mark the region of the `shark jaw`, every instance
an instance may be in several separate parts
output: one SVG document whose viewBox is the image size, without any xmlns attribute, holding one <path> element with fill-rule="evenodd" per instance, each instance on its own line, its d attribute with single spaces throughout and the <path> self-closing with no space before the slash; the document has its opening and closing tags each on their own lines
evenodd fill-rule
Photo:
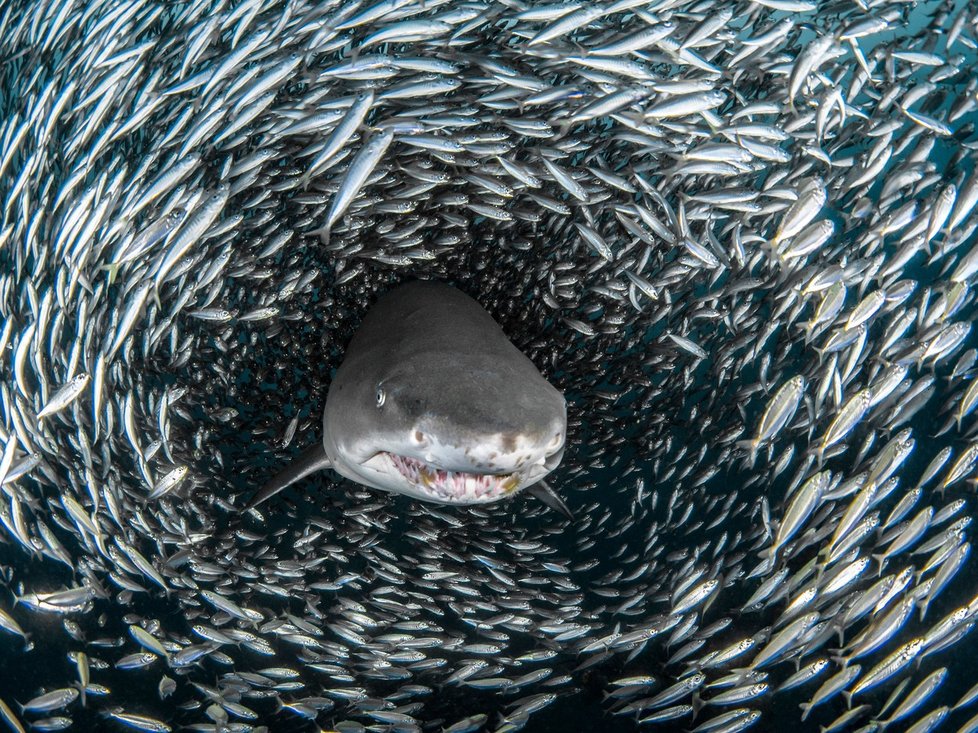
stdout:
<svg viewBox="0 0 978 733">
<path fill-rule="evenodd" d="M 395 471 L 415 488 L 432 500 L 447 503 L 472 504 L 493 502 L 511 495 L 526 483 L 529 471 L 523 471 L 507 473 L 480 473 L 445 470 L 434 467 L 417 458 L 385 452 L 378 455 L 387 462 Z"/>
<path fill-rule="evenodd" d="M 364 441 L 332 443 L 327 435 L 324 444 L 334 472 L 363 485 L 429 502 L 454 505 L 488 504 L 509 498 L 544 479 L 560 464 L 564 451 L 563 431 L 554 434 L 549 443 L 516 435 L 508 447 L 494 448 L 501 441 L 492 436 L 483 441 L 466 441 L 444 442 L 413 428 L 407 435 L 372 436 Z"/>
</svg>

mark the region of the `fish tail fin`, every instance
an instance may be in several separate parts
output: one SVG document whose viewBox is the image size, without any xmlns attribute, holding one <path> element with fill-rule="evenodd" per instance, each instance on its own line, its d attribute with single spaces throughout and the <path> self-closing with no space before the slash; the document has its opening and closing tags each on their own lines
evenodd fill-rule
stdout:
<svg viewBox="0 0 978 733">
<path fill-rule="evenodd" d="M 845 642 L 845 627 L 841 624 L 836 627 L 836 633 L 838 638 L 839 648 L 835 651 L 841 655 L 843 651 L 843 649 Z"/>
<path fill-rule="evenodd" d="M 818 563 L 816 570 L 816 577 L 815 581 L 817 586 L 821 581 L 827 566 L 823 563 Z"/>
<path fill-rule="evenodd" d="M 740 448 L 747 450 L 748 454 L 747 459 L 747 468 L 753 468 L 756 460 L 760 443 L 755 439 L 737 441 L 735 445 Z"/>
<path fill-rule="evenodd" d="M 107 272 L 107 283 L 110 288 L 114 283 L 121 265 L 117 263 L 111 263 L 103 266 L 101 268 Z"/>
<path fill-rule="evenodd" d="M 765 253 L 768 258 L 779 263 L 783 263 L 783 259 L 779 251 L 780 245 L 780 241 L 777 235 L 776 235 L 770 239 L 764 239 L 759 242 L 761 250 Z"/>
<path fill-rule="evenodd" d="M 318 440 L 316 444 L 302 452 L 294 461 L 268 481 L 262 487 L 245 507 L 244 512 L 251 509 L 283 490 L 293 483 L 317 471 L 329 468 L 332 464 L 326 453 L 322 442 Z"/>
</svg>

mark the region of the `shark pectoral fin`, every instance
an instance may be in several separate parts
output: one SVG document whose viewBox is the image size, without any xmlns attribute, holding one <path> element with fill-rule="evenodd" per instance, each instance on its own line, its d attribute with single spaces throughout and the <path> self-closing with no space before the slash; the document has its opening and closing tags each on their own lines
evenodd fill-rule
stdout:
<svg viewBox="0 0 978 733">
<path fill-rule="evenodd" d="M 304 451 L 290 464 L 266 483 L 245 507 L 246 511 L 256 506 L 286 488 L 293 483 L 317 471 L 331 467 L 331 461 L 327 456 L 323 445 L 320 441 Z"/>
<path fill-rule="evenodd" d="M 546 482 L 541 480 L 524 490 L 550 508 L 560 513 L 570 521 L 574 521 L 574 515 L 562 499 Z"/>
</svg>

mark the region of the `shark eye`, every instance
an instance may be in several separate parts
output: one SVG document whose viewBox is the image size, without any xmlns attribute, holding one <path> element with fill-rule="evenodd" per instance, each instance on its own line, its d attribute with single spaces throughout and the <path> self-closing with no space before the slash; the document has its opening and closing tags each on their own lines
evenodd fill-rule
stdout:
<svg viewBox="0 0 978 733">
<path fill-rule="evenodd" d="M 376 394 L 376 401 L 377 407 L 381 407 L 384 403 L 386 398 L 386 393 L 382 387 L 378 387 Z"/>
</svg>

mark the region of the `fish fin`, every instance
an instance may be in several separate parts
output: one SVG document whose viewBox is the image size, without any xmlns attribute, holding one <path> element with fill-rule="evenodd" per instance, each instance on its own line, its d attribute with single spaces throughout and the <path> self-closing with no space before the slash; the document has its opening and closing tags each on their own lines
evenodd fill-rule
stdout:
<svg viewBox="0 0 978 733">
<path fill-rule="evenodd" d="M 541 480 L 524 490 L 550 508 L 560 513 L 570 521 L 574 521 L 574 515 L 561 498 L 546 482 Z"/>
<path fill-rule="evenodd" d="M 648 643 L 648 640 L 646 640 L 633 649 L 626 658 L 625 663 L 626 664 L 630 663 L 644 651 Z"/>
<path fill-rule="evenodd" d="M 745 440 L 735 442 L 736 447 L 746 450 L 748 454 L 745 458 L 748 468 L 753 468 L 757 458 L 760 442 L 755 439 Z"/>
<path fill-rule="evenodd" d="M 331 462 L 326 454 L 322 441 L 318 441 L 314 445 L 302 452 L 285 468 L 264 484 L 245 507 L 244 511 L 251 509 L 283 490 L 290 485 L 314 472 L 331 467 Z"/>
<path fill-rule="evenodd" d="M 839 640 L 839 644 L 840 648 L 834 651 L 837 654 L 842 654 L 845 642 L 845 626 L 840 626 L 836 628 L 836 632 Z M 833 650 L 829 650 L 830 652 Z"/>
</svg>

